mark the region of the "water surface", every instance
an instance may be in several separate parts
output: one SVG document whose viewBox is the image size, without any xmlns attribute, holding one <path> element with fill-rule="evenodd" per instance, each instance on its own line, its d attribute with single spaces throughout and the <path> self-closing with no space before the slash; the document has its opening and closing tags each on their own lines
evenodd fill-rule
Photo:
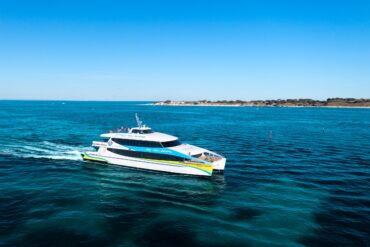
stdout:
<svg viewBox="0 0 370 247">
<path fill-rule="evenodd" d="M 370 208 L 370 109 L 359 109 L 220 107 L 187 107 L 151 106 L 136 102 L 63 102 L 41 101 L 0 101 L 0 245 L 9 246 L 369 246 Z M 176 175 L 144 171 L 80 161 L 79 152 L 89 150 L 92 141 L 98 139 L 100 134 L 121 126 L 128 127 L 135 125 L 134 113 L 139 113 L 145 122 L 156 130 L 178 136 L 182 141 L 207 148 L 225 155 L 228 159 L 225 174 L 207 178 Z"/>
</svg>

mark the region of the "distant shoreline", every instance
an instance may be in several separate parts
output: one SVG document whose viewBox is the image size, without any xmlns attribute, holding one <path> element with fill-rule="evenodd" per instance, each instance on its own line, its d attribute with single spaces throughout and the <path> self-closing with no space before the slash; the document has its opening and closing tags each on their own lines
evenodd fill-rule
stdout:
<svg viewBox="0 0 370 247">
<path fill-rule="evenodd" d="M 154 102 L 153 105 L 162 106 L 206 106 L 229 107 L 293 107 L 302 108 L 300 107 L 319 108 L 321 107 L 326 108 L 370 108 L 370 99 L 339 98 L 330 98 L 324 101 L 308 99 L 268 100 L 243 101 L 239 100 L 231 101 L 209 101 L 205 100 L 195 101 L 172 101 L 170 100 Z"/>
</svg>

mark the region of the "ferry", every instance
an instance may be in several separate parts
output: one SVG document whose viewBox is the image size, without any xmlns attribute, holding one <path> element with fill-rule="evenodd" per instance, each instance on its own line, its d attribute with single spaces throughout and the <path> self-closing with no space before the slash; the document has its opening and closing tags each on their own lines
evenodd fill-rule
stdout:
<svg viewBox="0 0 370 247">
<path fill-rule="evenodd" d="M 143 123 L 136 114 L 137 127 L 129 128 L 124 128 L 101 135 L 102 141 L 93 141 L 92 145 L 96 151 L 88 151 L 81 154 L 84 160 L 94 161 L 134 168 L 164 172 L 190 175 L 211 176 L 216 173 L 223 173 L 226 162 L 226 158 L 216 153 L 203 148 L 188 144 L 182 143 L 177 137 L 170 135 L 154 131 Z"/>
</svg>

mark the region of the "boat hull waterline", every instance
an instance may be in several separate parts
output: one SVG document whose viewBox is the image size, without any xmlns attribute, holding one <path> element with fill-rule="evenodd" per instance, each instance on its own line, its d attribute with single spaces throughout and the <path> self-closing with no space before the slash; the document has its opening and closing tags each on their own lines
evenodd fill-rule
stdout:
<svg viewBox="0 0 370 247">
<path fill-rule="evenodd" d="M 204 176 L 211 176 L 214 171 L 214 165 L 210 164 L 205 164 L 189 163 L 174 161 L 162 160 L 144 159 L 119 156 L 121 157 L 115 157 L 98 154 L 97 152 L 86 152 L 82 154 L 84 160 L 99 162 L 117 165 L 134 168 L 164 172 L 182 174 Z M 226 160 L 223 161 L 221 160 L 218 165 L 223 167 L 226 162 Z"/>
</svg>

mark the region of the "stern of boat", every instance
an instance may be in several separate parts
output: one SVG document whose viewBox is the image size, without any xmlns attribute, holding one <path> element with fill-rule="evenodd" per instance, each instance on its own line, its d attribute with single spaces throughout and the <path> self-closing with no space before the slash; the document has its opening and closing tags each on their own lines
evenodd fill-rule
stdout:
<svg viewBox="0 0 370 247">
<path fill-rule="evenodd" d="M 226 162 L 226 158 L 222 157 L 221 159 L 217 160 L 212 163 L 213 165 L 214 174 L 215 173 L 223 173 L 225 168 Z"/>
</svg>

